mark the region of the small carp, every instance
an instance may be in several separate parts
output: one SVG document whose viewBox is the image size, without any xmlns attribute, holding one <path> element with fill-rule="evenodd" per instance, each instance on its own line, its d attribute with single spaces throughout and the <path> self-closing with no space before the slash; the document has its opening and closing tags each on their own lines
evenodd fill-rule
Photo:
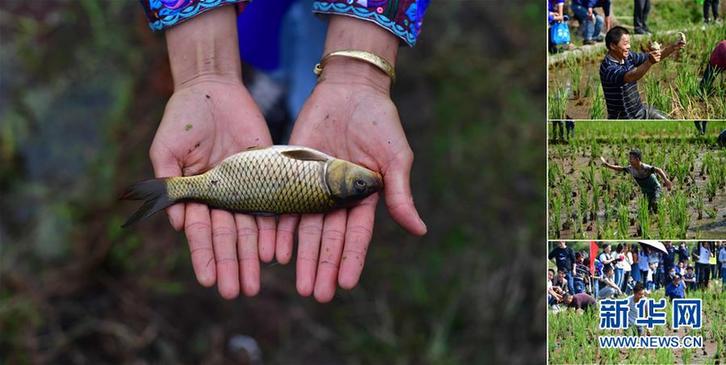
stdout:
<svg viewBox="0 0 726 365">
<path fill-rule="evenodd" d="M 381 174 L 344 160 L 338 159 L 311 148 L 292 146 L 273 146 L 244 151 L 228 157 L 213 168 L 202 174 L 193 176 L 160 178 L 143 181 L 130 186 L 120 198 L 127 200 L 144 200 L 144 204 L 133 214 L 123 226 L 128 226 L 157 212 L 177 202 L 194 201 L 205 203 L 211 207 L 252 214 L 286 214 L 321 213 L 348 206 L 382 189 L 383 185 Z"/>
<path fill-rule="evenodd" d="M 652 41 L 651 43 L 650 41 L 649 47 L 650 51 L 661 51 L 661 44 L 656 41 Z"/>
<path fill-rule="evenodd" d="M 686 37 L 685 33 L 682 32 L 678 32 L 680 42 L 685 43 L 686 43 Z"/>
</svg>

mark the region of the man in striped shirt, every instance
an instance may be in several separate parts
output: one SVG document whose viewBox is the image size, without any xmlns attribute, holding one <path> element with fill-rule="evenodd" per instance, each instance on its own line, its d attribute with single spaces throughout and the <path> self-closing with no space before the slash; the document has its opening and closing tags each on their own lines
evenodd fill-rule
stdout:
<svg viewBox="0 0 726 365">
<path fill-rule="evenodd" d="M 629 31 L 623 27 L 617 26 L 607 32 L 605 41 L 608 52 L 600 67 L 600 77 L 608 112 L 608 119 L 667 119 L 666 115 L 655 108 L 642 103 L 638 92 L 637 81 L 643 77 L 652 66 L 684 46 L 686 42 L 679 41 L 660 50 L 655 50 L 648 53 L 631 52 Z"/>
</svg>

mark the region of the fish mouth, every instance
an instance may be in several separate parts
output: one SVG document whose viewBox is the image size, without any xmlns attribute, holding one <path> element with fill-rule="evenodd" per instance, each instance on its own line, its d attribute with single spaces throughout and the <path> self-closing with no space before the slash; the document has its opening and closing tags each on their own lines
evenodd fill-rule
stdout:
<svg viewBox="0 0 726 365">
<path fill-rule="evenodd" d="M 373 178 L 370 185 L 371 192 L 374 193 L 383 190 L 384 185 L 382 175 L 376 172 L 374 172 Z"/>
</svg>

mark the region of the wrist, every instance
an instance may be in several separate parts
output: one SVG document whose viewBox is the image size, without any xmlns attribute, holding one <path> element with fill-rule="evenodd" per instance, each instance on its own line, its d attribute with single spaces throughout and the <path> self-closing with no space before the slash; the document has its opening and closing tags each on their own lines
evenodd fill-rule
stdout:
<svg viewBox="0 0 726 365">
<path fill-rule="evenodd" d="M 205 81 L 216 81 L 241 82 L 241 64 L 238 47 L 235 10 L 230 6 L 225 6 L 217 9 L 210 11 L 178 25 L 166 31 L 167 46 L 174 85 L 175 90 L 190 84 Z"/>
<path fill-rule="evenodd" d="M 332 57 L 326 62 L 319 79 L 319 83 L 337 83 L 355 86 L 369 87 L 384 94 L 389 95 L 392 81 L 389 76 L 375 66 L 363 61 L 355 59 L 342 57 Z"/>
<path fill-rule="evenodd" d="M 396 58 L 399 44 L 398 40 L 392 33 L 377 25 L 367 21 L 340 15 L 332 15 L 330 19 L 323 56 L 333 52 L 343 50 L 356 50 L 370 52 L 382 58 L 395 67 Z M 392 81 L 389 76 L 375 66 L 364 61 L 342 57 L 331 57 L 326 63 L 321 76 L 320 82 L 348 82 L 372 87 L 388 93 Z"/>
</svg>

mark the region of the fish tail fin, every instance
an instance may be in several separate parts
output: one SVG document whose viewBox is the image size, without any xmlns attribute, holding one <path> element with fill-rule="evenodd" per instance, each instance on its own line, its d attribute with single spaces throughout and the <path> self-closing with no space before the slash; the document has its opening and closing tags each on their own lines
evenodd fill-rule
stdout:
<svg viewBox="0 0 726 365">
<path fill-rule="evenodd" d="M 128 187 L 124 193 L 120 197 L 121 200 L 144 200 L 143 205 L 121 226 L 125 228 L 135 223 L 140 220 L 147 218 L 161 210 L 174 204 L 176 200 L 171 199 L 168 194 L 167 185 L 167 179 L 161 178 L 159 179 L 152 179 L 138 182 Z"/>
</svg>

